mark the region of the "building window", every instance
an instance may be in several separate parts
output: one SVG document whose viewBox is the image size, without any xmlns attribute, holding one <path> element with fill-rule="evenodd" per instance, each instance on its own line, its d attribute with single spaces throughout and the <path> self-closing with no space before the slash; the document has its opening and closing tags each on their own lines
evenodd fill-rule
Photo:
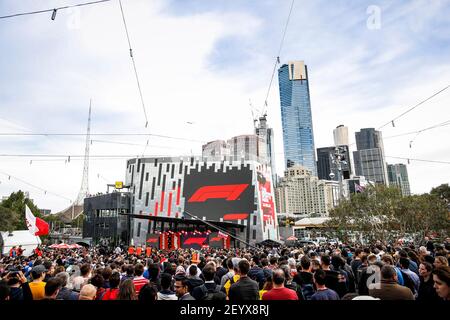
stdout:
<svg viewBox="0 0 450 320">
<path fill-rule="evenodd" d="M 149 192 L 147 192 L 146 195 L 145 206 L 147 207 L 148 206 L 149 198 Z"/>
<path fill-rule="evenodd" d="M 256 239 L 256 231 L 254 228 L 253 233 L 253 239 Z"/>
<path fill-rule="evenodd" d="M 137 228 L 137 237 L 140 237 L 141 223 L 142 222 L 139 222 Z"/>
<path fill-rule="evenodd" d="M 149 172 L 147 172 L 146 175 L 145 181 L 148 181 L 149 179 Z"/>
<path fill-rule="evenodd" d="M 257 223 L 257 217 L 258 216 L 254 215 L 253 220 L 253 224 L 256 225 Z"/>
</svg>

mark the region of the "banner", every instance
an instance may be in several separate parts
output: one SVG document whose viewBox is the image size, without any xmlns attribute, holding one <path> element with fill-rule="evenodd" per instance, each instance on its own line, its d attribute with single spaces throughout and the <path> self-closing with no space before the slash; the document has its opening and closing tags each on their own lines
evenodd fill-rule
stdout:
<svg viewBox="0 0 450 320">
<path fill-rule="evenodd" d="M 189 234 L 185 234 L 181 235 L 181 248 L 187 248 L 185 249 L 192 248 L 197 250 L 201 249 L 203 245 L 207 245 L 208 243 L 208 235 L 204 234 L 195 234 L 187 233 Z"/>
<path fill-rule="evenodd" d="M 160 235 L 158 234 L 148 234 L 146 242 L 146 245 L 153 248 L 160 249 Z"/>
<path fill-rule="evenodd" d="M 224 240 L 225 238 L 219 234 L 221 234 L 225 235 L 219 231 L 220 232 L 213 232 L 209 234 L 209 240 L 208 238 L 209 244 L 209 246 L 212 248 L 220 248 L 220 249 L 224 248 Z"/>
<path fill-rule="evenodd" d="M 263 216 L 263 221 L 271 220 L 273 224 L 275 220 L 275 211 L 274 200 L 272 194 L 272 187 L 270 177 L 261 171 L 258 171 L 257 175 L 258 185 L 260 196 L 260 200 Z"/>
</svg>

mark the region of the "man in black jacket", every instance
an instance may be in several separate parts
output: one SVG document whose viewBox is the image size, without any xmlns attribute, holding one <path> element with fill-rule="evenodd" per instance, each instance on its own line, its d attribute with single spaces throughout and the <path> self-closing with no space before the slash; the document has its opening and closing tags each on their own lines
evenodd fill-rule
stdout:
<svg viewBox="0 0 450 320">
<path fill-rule="evenodd" d="M 209 300 L 226 301 L 226 294 L 221 291 L 221 286 L 216 284 L 214 280 L 216 270 L 213 264 L 208 263 L 202 270 L 202 274 L 205 280 L 205 283 L 199 286 L 195 287 L 192 291 L 192 296 L 197 300 Z"/>
<path fill-rule="evenodd" d="M 263 269 L 259 266 L 260 262 L 259 257 L 255 255 L 252 259 L 252 266 L 250 270 L 249 271 L 248 276 L 253 280 L 257 282 L 259 286 L 259 289 L 262 289 L 264 285 L 266 278 Z"/>
<path fill-rule="evenodd" d="M 248 261 L 242 258 L 238 265 L 238 272 L 241 278 L 237 282 L 231 285 L 229 292 L 229 300 L 232 301 L 255 300 L 259 300 L 259 289 L 257 281 L 252 280 L 248 277 L 248 273 L 250 268 L 250 265 Z"/>
<path fill-rule="evenodd" d="M 189 288 L 189 292 L 191 292 L 192 293 L 194 288 L 195 288 L 202 285 L 204 282 L 198 275 L 197 277 L 198 270 L 197 272 L 198 268 L 196 265 L 191 265 L 188 270 L 189 270 L 188 278 Z"/>
</svg>

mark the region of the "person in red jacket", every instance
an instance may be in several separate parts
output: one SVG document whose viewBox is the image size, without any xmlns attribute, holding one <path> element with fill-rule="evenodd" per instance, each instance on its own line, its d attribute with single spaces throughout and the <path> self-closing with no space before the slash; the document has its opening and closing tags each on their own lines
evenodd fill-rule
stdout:
<svg viewBox="0 0 450 320">
<path fill-rule="evenodd" d="M 142 254 L 142 247 L 140 246 L 139 245 L 136 249 L 136 255 L 139 256 Z"/>
<path fill-rule="evenodd" d="M 294 290 L 284 287 L 285 277 L 284 271 L 281 269 L 274 269 L 272 278 L 273 284 L 273 288 L 262 295 L 262 300 L 298 300 L 298 295 Z"/>
<path fill-rule="evenodd" d="M 110 277 L 109 280 L 110 288 L 106 289 L 105 293 L 103 295 L 102 300 L 117 300 L 117 298 L 119 291 L 120 277 L 120 273 L 118 272 L 113 272 Z"/>
<path fill-rule="evenodd" d="M 134 246 L 130 246 L 128 249 L 128 255 L 133 255 L 135 253 L 135 249 Z"/>
<path fill-rule="evenodd" d="M 9 257 L 15 258 L 17 254 L 16 248 L 15 246 L 11 248 L 9 252 Z"/>
</svg>

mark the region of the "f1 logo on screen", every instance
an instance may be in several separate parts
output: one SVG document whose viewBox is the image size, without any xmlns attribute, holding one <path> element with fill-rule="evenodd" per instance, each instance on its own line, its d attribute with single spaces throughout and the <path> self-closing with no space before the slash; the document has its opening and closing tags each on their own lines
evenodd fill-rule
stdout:
<svg viewBox="0 0 450 320">
<path fill-rule="evenodd" d="M 255 199 L 255 183 L 252 181 L 253 173 L 249 165 L 244 165 L 240 164 L 225 168 L 220 168 L 201 166 L 196 170 L 192 170 L 184 175 L 183 196 L 185 200 L 185 211 L 203 219 L 214 221 L 248 220 L 251 213 L 257 210 Z"/>
<path fill-rule="evenodd" d="M 192 196 L 187 202 L 204 202 L 209 199 L 224 199 L 227 201 L 233 201 L 239 198 L 242 193 L 248 186 L 248 184 L 239 184 L 235 185 L 228 185 L 208 186 L 200 187 Z"/>
<path fill-rule="evenodd" d="M 183 244 L 185 245 L 189 245 L 196 244 L 200 246 L 205 242 L 207 238 L 205 237 L 191 237 L 187 239 L 186 239 Z"/>
</svg>

